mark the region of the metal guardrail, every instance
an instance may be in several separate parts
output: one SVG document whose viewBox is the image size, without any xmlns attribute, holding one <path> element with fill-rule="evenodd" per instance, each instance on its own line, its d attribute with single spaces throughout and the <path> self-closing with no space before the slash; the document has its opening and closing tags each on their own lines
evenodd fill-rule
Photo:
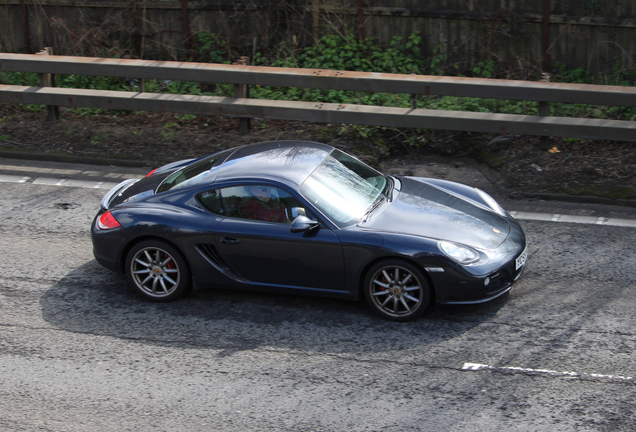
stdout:
<svg viewBox="0 0 636 432">
<path fill-rule="evenodd" d="M 636 141 L 636 122 L 609 120 L 549 117 L 401 108 L 307 102 L 298 102 L 202 96 L 72 89 L 11 86 L 0 86 L 0 102 L 21 103 L 64 106 L 183 113 L 291 120 L 327 123 L 338 123 L 388 126 L 393 127 L 441 129 L 449 130 L 547 136 L 570 136 L 597 139 L 608 139 Z"/>
<path fill-rule="evenodd" d="M 527 81 L 395 74 L 312 69 L 285 68 L 198 63 L 61 56 L 39 56 L 24 54 L 0 54 L 0 71 L 6 71 L 124 77 L 147 79 L 174 80 L 215 83 L 344 90 L 356 91 L 503 99 L 622 106 L 636 106 L 636 87 L 609 86 L 535 82 Z"/>
<path fill-rule="evenodd" d="M 15 54 L 0 54 L 0 71 L 33 72 L 43 74 L 73 74 L 234 84 L 345 90 L 373 92 L 469 97 L 619 106 L 636 106 L 636 87 L 586 85 L 471 78 L 463 78 L 342 71 L 193 63 Z M 213 115 L 402 127 L 423 128 L 549 136 L 636 141 L 636 122 L 630 121 L 573 118 L 381 107 L 322 103 L 296 102 L 147 93 L 116 92 L 38 87 L 0 86 L 0 102 L 45 104 L 50 106 L 85 107 L 174 112 Z"/>
</svg>

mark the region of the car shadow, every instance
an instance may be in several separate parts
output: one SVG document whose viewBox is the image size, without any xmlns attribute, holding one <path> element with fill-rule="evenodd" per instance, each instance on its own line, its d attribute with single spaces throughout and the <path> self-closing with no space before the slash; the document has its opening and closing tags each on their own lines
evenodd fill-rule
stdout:
<svg viewBox="0 0 636 432">
<path fill-rule="evenodd" d="M 422 346 L 458 337 L 478 325 L 492 318 L 505 303 L 505 297 L 482 305 L 441 307 L 431 311 L 422 318 L 408 323 L 391 322 L 373 314 L 364 301 L 356 302 L 312 297 L 223 290 L 209 290 L 196 292 L 176 301 L 167 303 L 155 303 L 143 299 L 129 289 L 124 278 L 103 268 L 93 260 L 70 272 L 44 294 L 40 301 L 43 318 L 53 326 L 69 331 L 116 337 L 141 343 L 222 350 L 220 355 L 262 347 L 278 349 L 299 349 L 327 353 L 382 352 Z"/>
</svg>

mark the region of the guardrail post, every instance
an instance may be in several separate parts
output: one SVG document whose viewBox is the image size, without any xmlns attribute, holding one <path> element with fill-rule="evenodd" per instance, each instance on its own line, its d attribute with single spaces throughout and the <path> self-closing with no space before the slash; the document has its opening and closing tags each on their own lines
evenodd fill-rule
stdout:
<svg viewBox="0 0 636 432">
<path fill-rule="evenodd" d="M 414 110 L 418 108 L 418 95 L 416 94 L 411 94 L 411 101 L 412 109 L 414 109 Z M 416 75 L 415 73 L 411 73 L 412 76 Z"/>
<path fill-rule="evenodd" d="M 48 73 L 39 73 L 40 87 L 55 87 L 55 75 Z M 59 120 L 59 107 L 55 106 L 47 105 L 48 121 L 53 123 Z M 53 51 L 52 47 L 46 47 L 36 54 L 40 55 L 53 55 Z"/>
<path fill-rule="evenodd" d="M 546 117 L 550 115 L 550 103 L 543 101 L 539 101 L 538 106 L 539 116 Z M 550 138 L 546 136 L 542 136 L 540 139 L 540 143 L 539 147 L 544 150 L 550 149 Z M 543 73 L 540 82 L 550 82 L 550 73 Z"/>
<path fill-rule="evenodd" d="M 249 98 L 249 86 L 245 84 L 234 84 L 234 98 Z M 239 117 L 239 133 L 242 135 L 247 135 L 250 133 L 251 125 L 251 118 L 243 117 Z M 249 65 L 250 57 L 242 56 L 236 61 L 232 64 L 241 65 Z"/>
</svg>

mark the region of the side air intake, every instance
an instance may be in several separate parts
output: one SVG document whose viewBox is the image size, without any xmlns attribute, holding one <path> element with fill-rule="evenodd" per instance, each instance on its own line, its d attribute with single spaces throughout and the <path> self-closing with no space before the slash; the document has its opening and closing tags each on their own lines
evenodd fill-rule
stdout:
<svg viewBox="0 0 636 432">
<path fill-rule="evenodd" d="M 205 258 L 213 265 L 221 269 L 228 269 L 227 265 L 220 257 L 214 245 L 206 244 L 197 244 L 195 247 L 200 254 Z"/>
</svg>

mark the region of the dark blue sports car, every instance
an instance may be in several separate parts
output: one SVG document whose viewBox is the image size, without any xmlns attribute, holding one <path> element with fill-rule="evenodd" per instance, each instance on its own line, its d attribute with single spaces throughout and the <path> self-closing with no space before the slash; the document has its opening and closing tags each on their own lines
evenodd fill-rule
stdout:
<svg viewBox="0 0 636 432">
<path fill-rule="evenodd" d="M 191 288 L 229 288 L 315 295 L 355 300 L 364 297 L 377 314 L 399 322 L 419 317 L 433 304 L 462 304 L 486 302 L 507 292 L 523 272 L 527 254 L 525 235 L 517 222 L 483 191 L 464 185 L 439 179 L 386 176 L 345 153 L 327 145 L 312 142 L 284 141 L 255 144 L 228 150 L 194 160 L 181 161 L 161 167 L 140 180 L 127 180 L 108 192 L 91 227 L 95 259 L 110 270 L 125 273 L 132 287 L 148 300 L 173 301 Z"/>
</svg>

